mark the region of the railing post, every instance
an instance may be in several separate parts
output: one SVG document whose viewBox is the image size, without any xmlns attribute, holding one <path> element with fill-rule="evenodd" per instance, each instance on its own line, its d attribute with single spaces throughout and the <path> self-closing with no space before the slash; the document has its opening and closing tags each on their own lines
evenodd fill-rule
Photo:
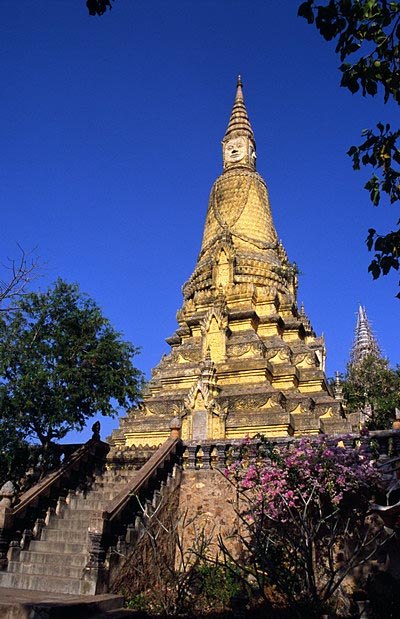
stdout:
<svg viewBox="0 0 400 619">
<path fill-rule="evenodd" d="M 223 468 L 225 467 L 225 463 L 226 445 L 222 443 L 218 443 L 220 444 L 217 444 L 218 459 L 217 464 L 218 468 Z"/>
<path fill-rule="evenodd" d="M 196 454 L 197 446 L 195 445 L 188 445 L 187 449 L 188 451 L 188 468 L 191 469 L 195 469 L 196 467 Z"/>
<path fill-rule="evenodd" d="M 40 539 L 41 537 L 42 531 L 45 526 L 47 525 L 45 519 L 41 518 L 41 517 L 36 519 L 33 530 L 32 534 L 35 539 Z"/>
<path fill-rule="evenodd" d="M 215 445 L 211 446 L 210 447 L 210 465 L 211 469 L 216 469 L 218 466 L 218 451 Z"/>
<path fill-rule="evenodd" d="M 397 421 L 393 423 L 393 450 L 394 454 L 392 455 L 400 456 L 400 420 L 395 420 Z"/>
<path fill-rule="evenodd" d="M 203 449 L 202 447 L 203 452 L 202 467 L 205 471 L 206 470 L 211 468 L 210 462 L 211 456 L 211 447 L 208 445 L 203 445 Z"/>
<path fill-rule="evenodd" d="M 20 546 L 21 550 L 25 550 L 29 549 L 29 546 L 31 541 L 34 536 L 33 530 L 29 529 L 25 529 L 23 532 L 21 539 Z"/>
<path fill-rule="evenodd" d="M 16 493 L 14 486 L 11 481 L 7 481 L 0 489 L 0 570 L 4 570 L 7 568 L 8 560 L 7 555 L 10 542 L 10 532 L 13 522 L 11 505 Z"/>
<path fill-rule="evenodd" d="M 94 517 L 91 521 L 88 530 L 88 542 L 89 558 L 84 571 L 84 579 L 88 585 L 85 592 L 93 594 L 102 593 L 104 588 L 106 577 L 105 561 L 106 555 L 106 551 L 103 539 L 104 538 L 105 522 L 102 517 Z"/>
<path fill-rule="evenodd" d="M 170 427 L 170 438 L 173 439 L 177 438 L 180 439 L 181 437 L 181 427 L 182 425 L 181 420 L 179 417 L 175 417 L 171 420 Z"/>
</svg>

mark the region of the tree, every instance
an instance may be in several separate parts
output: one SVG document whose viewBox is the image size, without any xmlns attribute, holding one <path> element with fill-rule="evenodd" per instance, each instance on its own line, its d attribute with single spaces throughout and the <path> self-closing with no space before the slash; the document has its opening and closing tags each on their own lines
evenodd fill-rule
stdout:
<svg viewBox="0 0 400 619">
<path fill-rule="evenodd" d="M 23 434 L 13 425 L 6 420 L 0 419 L 0 487 L 7 481 L 10 480 L 16 483 L 24 474 L 29 466 L 29 445 L 25 440 Z"/>
<path fill-rule="evenodd" d="M 349 363 L 343 386 L 343 392 L 348 412 L 356 412 L 365 411 L 368 405 L 370 409 L 369 418 L 366 419 L 366 425 L 371 429 L 383 429 L 390 428 L 395 417 L 395 409 L 400 407 L 400 367 L 393 371 L 389 366 L 388 360 L 376 355 L 371 354 L 356 363 Z"/>
<path fill-rule="evenodd" d="M 374 96 L 379 92 L 383 93 L 384 102 L 400 103 L 400 2 L 383 0 L 330 0 L 323 3 L 307 0 L 299 6 L 298 15 L 304 17 L 310 24 L 314 24 L 324 39 L 328 41 L 336 40 L 336 50 L 342 63 L 339 68 L 342 73 L 341 86 L 348 89 L 353 94 L 359 91 L 365 96 Z M 373 173 L 365 185 L 373 205 L 379 205 L 383 197 L 392 204 L 400 200 L 400 129 L 391 127 L 389 123 L 378 122 L 375 129 L 365 129 L 362 133 L 364 141 L 358 146 L 352 146 L 348 152 L 355 170 L 359 170 L 361 165 L 372 167 Z M 400 219 L 395 229 L 382 235 L 373 228 L 369 229 L 366 241 L 369 250 L 373 250 L 375 254 L 368 268 L 374 279 L 387 274 L 393 269 L 398 271 L 400 266 Z"/>
<path fill-rule="evenodd" d="M 318 617 L 327 612 L 344 581 L 357 566 L 364 564 L 374 555 L 386 539 L 382 527 L 368 520 L 369 500 L 380 488 L 380 478 L 365 447 L 345 447 L 342 441 L 320 436 L 278 446 L 264 440 L 258 447 L 247 440 L 242 447 L 243 462 L 236 461 L 228 468 L 227 476 L 238 488 L 238 514 L 240 518 L 240 540 L 243 550 L 237 559 L 229 553 L 221 540 L 223 551 L 250 583 L 257 583 L 259 592 L 267 604 L 272 594 L 301 616 Z"/>
<path fill-rule="evenodd" d="M 18 301 L 15 311 L 0 318 L 0 426 L 14 427 L 21 437 L 37 440 L 46 448 L 54 439 L 61 439 L 71 430 L 82 430 L 88 419 L 99 413 L 108 416 L 116 414 L 118 406 L 131 406 L 138 401 L 143 374 L 132 365 L 132 359 L 138 349 L 121 339 L 94 301 L 80 292 L 77 285 L 66 283 L 60 279 L 44 293 L 36 292 L 25 295 Z"/>
<path fill-rule="evenodd" d="M 0 312 L 12 311 L 14 303 L 25 293 L 28 285 L 37 275 L 38 262 L 36 258 L 31 256 L 27 255 L 23 249 L 19 246 L 20 254 L 19 259 L 9 259 L 6 264 L 1 265 L 3 273 L 0 277 Z"/>
</svg>

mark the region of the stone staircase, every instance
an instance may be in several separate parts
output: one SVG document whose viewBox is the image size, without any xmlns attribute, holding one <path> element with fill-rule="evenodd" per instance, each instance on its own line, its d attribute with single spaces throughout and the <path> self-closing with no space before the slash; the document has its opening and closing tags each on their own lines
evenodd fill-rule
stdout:
<svg viewBox="0 0 400 619">
<path fill-rule="evenodd" d="M 88 528 L 93 517 L 101 516 L 102 512 L 110 501 L 116 498 L 138 472 L 134 470 L 115 471 L 107 471 L 97 476 L 89 491 L 81 492 L 70 492 L 60 508 L 48 512 L 45 525 L 41 531 L 40 538 L 30 541 L 28 549 L 11 548 L 7 571 L 0 572 L 0 587 L 34 590 L 78 595 L 88 593 L 84 574 L 89 554 Z"/>
<path fill-rule="evenodd" d="M 18 497 L 11 482 L 4 484 L 0 490 L 0 618 L 12 616 L 13 593 L 24 602 L 15 602 L 14 606 L 24 606 L 26 597 L 38 595 L 49 608 L 54 606 L 54 596 L 67 598 L 67 604 L 83 604 L 86 612 L 90 603 L 102 600 L 101 604 L 108 606 L 107 612 L 117 608 L 123 601 L 117 582 L 122 577 L 136 577 L 129 558 L 143 538 L 151 515 L 169 507 L 170 495 L 179 489 L 180 477 L 181 440 L 171 430 L 171 437 L 155 450 L 113 452 L 95 435 L 85 444 L 77 448 L 60 466 Z M 2 605 L 6 607 L 6 615 L 2 614 Z M 46 602 L 50 595 L 52 602 Z"/>
</svg>

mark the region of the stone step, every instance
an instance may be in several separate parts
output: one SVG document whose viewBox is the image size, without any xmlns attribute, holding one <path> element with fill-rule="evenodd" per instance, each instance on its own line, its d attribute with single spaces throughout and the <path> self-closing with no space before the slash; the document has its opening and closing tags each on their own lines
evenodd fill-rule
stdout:
<svg viewBox="0 0 400 619">
<path fill-rule="evenodd" d="M 129 479 L 130 479 L 138 473 L 138 469 L 128 471 L 116 473 L 110 473 L 112 472 L 102 474 L 102 475 L 95 478 L 95 482 L 100 481 L 112 482 L 116 483 L 120 482 L 124 482 Z"/>
<path fill-rule="evenodd" d="M 50 563 L 48 562 L 38 562 L 34 561 L 30 563 L 25 561 L 10 561 L 7 568 L 8 572 L 20 574 L 60 576 L 68 578 L 74 578 L 79 579 L 82 577 L 85 566 L 71 566 L 71 565 L 67 556 L 62 554 L 53 556 L 59 560 Z"/>
<path fill-rule="evenodd" d="M 20 619 L 30 617 L 52 619 L 101 619 L 110 617 L 115 619 L 119 615 L 109 614 L 115 609 L 122 613 L 124 597 L 110 594 L 84 595 L 65 595 L 40 591 L 32 591 L 3 588 L 0 591 L 0 618 L 5 619 Z M 137 618 L 137 614 L 135 610 L 133 615 L 129 615 Z"/>
<path fill-rule="evenodd" d="M 120 492 L 125 487 L 121 487 L 121 489 L 105 490 L 93 490 L 85 496 L 83 495 L 78 495 L 74 496 L 71 500 L 72 505 L 74 501 L 79 500 L 98 499 L 106 502 L 115 498 Z"/>
<path fill-rule="evenodd" d="M 58 542 L 60 541 L 85 544 L 87 537 L 87 526 L 84 528 L 71 530 L 67 529 L 52 528 L 47 527 L 42 530 L 40 541 L 53 541 Z"/>
<path fill-rule="evenodd" d="M 96 480 L 90 487 L 85 490 L 78 490 L 73 494 L 88 494 L 94 490 L 102 489 L 107 490 L 120 489 L 127 485 L 130 482 L 131 478 L 127 478 L 126 480 L 114 481 Z"/>
<path fill-rule="evenodd" d="M 118 488 L 122 488 L 130 483 L 137 475 L 133 475 L 124 479 L 116 480 L 98 480 L 93 484 L 93 488 L 103 488 L 107 489 Z"/>
<path fill-rule="evenodd" d="M 56 592 L 62 594 L 80 594 L 85 583 L 77 578 L 68 578 L 57 576 L 52 576 L 46 575 L 46 579 L 40 574 L 29 574 L 4 572 L 0 574 L 0 587 L 7 587 L 19 589 L 26 589 L 38 591 Z"/>
<path fill-rule="evenodd" d="M 82 543 L 75 543 L 60 541 L 35 540 L 30 542 L 30 550 L 36 552 L 61 553 L 82 553 L 83 548 Z"/>
<path fill-rule="evenodd" d="M 95 619 L 123 619 L 132 618 L 139 619 L 142 615 L 136 610 L 125 608 L 120 608 L 118 609 L 110 610 L 103 613 L 103 615 Z"/>
<path fill-rule="evenodd" d="M 56 516 L 51 519 L 47 527 L 49 529 L 57 529 L 60 531 L 80 531 L 84 527 L 88 527 L 90 520 L 90 515 L 85 512 L 82 514 L 82 518 L 76 518 L 76 513 L 74 518 L 70 517 L 69 512 L 65 512 L 64 516 L 60 517 Z"/>
<path fill-rule="evenodd" d="M 102 511 L 104 510 L 104 505 L 99 508 L 91 508 L 83 509 L 75 507 L 72 507 L 66 510 L 63 515 L 62 520 L 71 521 L 71 522 L 76 520 L 81 521 L 89 522 L 92 516 L 101 516 Z"/>
<path fill-rule="evenodd" d="M 20 562 L 25 563 L 33 563 L 36 565 L 45 564 L 51 566 L 58 565 L 61 556 L 62 557 L 65 565 L 72 567 L 82 568 L 86 565 L 87 559 L 87 555 L 84 553 L 72 553 L 68 554 L 66 553 L 61 555 L 57 553 L 44 552 L 28 550 L 25 551 L 21 551 L 20 556 Z"/>
<path fill-rule="evenodd" d="M 92 498 L 80 498 L 74 497 L 69 506 L 72 509 L 77 510 L 84 510 L 82 511 L 91 510 L 102 510 L 109 500 L 103 500 L 96 498 L 90 499 Z"/>
<path fill-rule="evenodd" d="M 97 478 L 94 482 L 92 487 L 97 486 L 107 487 L 118 486 L 122 486 L 128 483 L 136 476 L 138 472 L 136 470 L 132 475 L 122 476 L 114 478 L 111 477 L 107 478 Z"/>
<path fill-rule="evenodd" d="M 119 486 L 114 485 L 107 488 L 94 486 L 90 493 L 88 493 L 85 495 L 76 495 L 77 498 L 89 498 L 93 496 L 97 496 L 107 498 L 107 499 L 112 498 L 116 496 L 127 487 L 127 484 L 122 484 Z"/>
<path fill-rule="evenodd" d="M 64 517 L 55 519 L 51 519 L 48 528 L 60 530 L 79 531 L 83 529 L 86 530 L 90 523 L 91 515 L 89 511 L 81 513 L 81 517 L 71 517 L 64 515 Z"/>
</svg>

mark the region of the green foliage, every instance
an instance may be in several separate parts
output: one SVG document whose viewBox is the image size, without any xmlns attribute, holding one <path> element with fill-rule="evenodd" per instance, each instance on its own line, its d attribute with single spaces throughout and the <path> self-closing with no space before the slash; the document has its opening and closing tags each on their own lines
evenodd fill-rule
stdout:
<svg viewBox="0 0 400 619">
<path fill-rule="evenodd" d="M 372 274 L 374 279 L 377 279 L 381 274 L 386 275 L 391 268 L 399 271 L 400 261 L 400 230 L 390 232 L 383 236 L 378 234 L 375 229 L 370 229 L 367 238 L 367 245 L 370 250 L 374 247 L 375 252 L 375 257 L 371 262 L 368 269 Z M 398 293 L 396 297 L 400 298 L 400 293 Z"/>
<path fill-rule="evenodd" d="M 336 50 L 342 63 L 339 68 L 342 73 L 341 86 L 346 88 L 353 94 L 359 91 L 365 96 L 374 96 L 382 91 L 384 103 L 390 102 L 400 105 L 400 2 L 381 0 L 330 0 L 322 4 L 311 0 L 307 0 L 299 6 L 298 15 L 305 18 L 309 24 L 314 24 L 324 39 L 328 41 L 336 40 Z M 391 204 L 400 200 L 400 131 L 380 122 L 377 126 L 378 131 L 367 129 L 363 131 L 364 142 L 358 146 L 352 146 L 347 153 L 352 158 L 354 170 L 360 169 L 360 165 L 373 167 L 373 173 L 365 186 L 375 207 L 381 202 L 382 194 L 386 195 Z M 400 243 L 400 229 L 382 235 L 377 233 L 375 229 L 370 229 L 367 239 L 368 248 L 376 252 L 369 269 L 375 279 L 381 275 L 386 275 L 391 269 L 399 271 Z"/>
<path fill-rule="evenodd" d="M 400 136 L 400 130 L 395 131 L 391 131 L 390 124 L 383 125 L 382 123 L 377 123 L 378 132 L 376 134 L 371 130 L 363 130 L 362 135 L 367 139 L 359 146 L 352 146 L 347 153 L 353 160 L 353 167 L 356 171 L 360 169 L 360 163 L 365 166 L 369 165 L 376 169 L 381 169 L 382 178 L 380 180 L 374 173 L 364 187 L 370 192 L 370 198 L 374 205 L 377 207 L 381 199 L 381 191 L 387 194 L 392 204 L 400 199 L 400 171 L 393 169 L 393 163 L 400 164 L 400 151 L 397 147 L 397 141 Z"/>
<path fill-rule="evenodd" d="M 103 15 L 107 10 L 112 10 L 112 2 L 115 0 L 87 0 L 86 5 L 90 16 L 94 16 L 98 15 L 99 16 Z"/>
<path fill-rule="evenodd" d="M 203 608 L 219 608 L 223 609 L 229 607 L 233 599 L 240 593 L 241 589 L 239 582 L 239 578 L 235 577 L 233 568 L 228 569 L 224 566 L 207 563 L 202 563 L 197 568 L 197 588 L 196 595 L 200 600 L 203 599 Z"/>
<path fill-rule="evenodd" d="M 126 599 L 125 603 L 125 607 L 129 609 L 138 611 L 145 612 L 148 607 L 146 596 L 144 593 L 139 593 L 141 594 L 137 594 L 130 598 Z"/>
<path fill-rule="evenodd" d="M 400 23 L 400 2 L 381 0 L 330 0 L 323 5 L 312 0 L 308 0 L 300 5 L 298 14 L 306 19 L 310 24 L 314 24 L 326 41 L 336 40 L 336 50 L 343 64 L 339 67 L 342 73 L 341 85 L 347 88 L 354 93 L 361 89 L 363 95 L 375 95 L 380 85 L 383 89 L 385 102 L 392 98 L 396 103 L 400 103 L 400 78 L 399 55 Z M 343 60 L 357 53 L 357 60 L 352 63 L 344 63 Z M 364 50 L 368 53 L 361 55 Z"/>
<path fill-rule="evenodd" d="M 162 587 L 157 585 L 146 591 L 126 598 L 125 606 L 130 609 L 155 615 L 184 616 L 202 617 L 211 613 L 221 613 L 228 610 L 242 590 L 240 583 L 240 575 L 236 577 L 234 565 L 229 567 L 208 562 L 201 557 L 190 569 L 189 578 L 185 579 L 185 587 L 181 593 L 182 599 L 178 607 L 171 603 L 176 593 L 172 582 L 170 586 Z M 160 603 L 161 589 L 164 595 L 171 602 L 166 613 L 166 603 Z"/>
<path fill-rule="evenodd" d="M 370 429 L 383 429 L 390 428 L 395 417 L 395 408 L 400 406 L 400 366 L 395 371 L 390 368 L 387 360 L 370 354 L 357 363 L 348 365 L 343 390 L 348 412 L 356 412 L 362 410 L 368 402 L 372 409 L 372 419 L 366 423 Z"/>
<path fill-rule="evenodd" d="M 12 480 L 15 484 L 22 477 L 26 470 L 28 465 L 30 454 L 29 446 L 24 439 L 23 435 L 14 425 L 7 422 L 7 420 L 0 419 L 0 486 L 7 481 Z"/>
<path fill-rule="evenodd" d="M 28 294 L 18 301 L 15 311 L 0 318 L 0 433 L 4 428 L 11 429 L 22 439 L 30 437 L 47 446 L 54 439 L 61 439 L 71 430 L 82 430 L 89 418 L 99 413 L 108 416 L 116 415 L 118 406 L 132 406 L 138 399 L 143 376 L 132 364 L 132 358 L 138 351 L 130 344 L 122 341 L 119 333 L 115 331 L 94 301 L 81 293 L 77 285 L 66 283 L 59 279 L 47 292 Z"/>
</svg>

